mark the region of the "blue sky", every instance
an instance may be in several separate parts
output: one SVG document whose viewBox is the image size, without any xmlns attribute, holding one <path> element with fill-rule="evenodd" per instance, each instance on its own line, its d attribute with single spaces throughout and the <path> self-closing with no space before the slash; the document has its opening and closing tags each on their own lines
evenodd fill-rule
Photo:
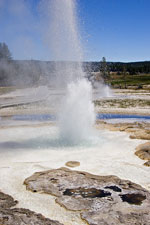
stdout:
<svg viewBox="0 0 150 225">
<path fill-rule="evenodd" d="M 150 60 L 150 0 L 77 0 L 78 4 L 78 13 L 80 22 L 82 42 L 85 54 L 85 60 L 92 61 L 100 61 L 104 55 L 108 61 L 137 61 Z M 42 32 L 41 14 L 39 8 L 40 0 L 0 0 L 0 42 L 6 42 L 10 49 L 14 58 L 17 59 L 29 59 L 52 60 L 52 58 L 49 50 L 43 41 Z"/>
</svg>

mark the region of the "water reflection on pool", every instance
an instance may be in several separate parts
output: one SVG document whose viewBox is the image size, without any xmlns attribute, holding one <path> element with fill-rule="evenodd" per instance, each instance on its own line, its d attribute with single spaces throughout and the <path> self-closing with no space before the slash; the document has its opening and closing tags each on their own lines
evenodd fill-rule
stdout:
<svg viewBox="0 0 150 225">
<path fill-rule="evenodd" d="M 123 122 L 130 121 L 130 122 L 135 121 L 133 122 L 137 121 L 141 121 L 150 122 L 150 116 L 144 115 L 127 114 L 126 114 L 97 114 L 97 119 L 98 119 L 115 122 L 115 121 L 119 121 Z"/>
<path fill-rule="evenodd" d="M 107 121 L 110 122 L 137 122 L 142 122 L 142 121 L 146 122 L 150 122 L 150 116 L 146 115 L 142 115 L 128 114 L 103 114 L 99 113 L 96 115 L 96 119 L 101 120 Z M 48 114 L 28 114 L 24 115 L 15 115 L 7 117 L 0 117 L 1 123 L 0 121 L 1 125 L 3 120 L 4 122 L 4 119 L 6 124 L 6 121 L 29 121 L 34 122 L 38 121 L 42 122 L 43 121 L 55 121 L 58 119 L 56 115 Z"/>
</svg>

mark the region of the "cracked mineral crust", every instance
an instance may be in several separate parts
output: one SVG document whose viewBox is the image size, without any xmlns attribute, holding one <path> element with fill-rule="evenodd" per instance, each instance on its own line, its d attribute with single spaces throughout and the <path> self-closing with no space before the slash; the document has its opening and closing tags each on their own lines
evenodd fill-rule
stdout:
<svg viewBox="0 0 150 225">
<path fill-rule="evenodd" d="M 149 212 L 150 204 L 150 193 L 139 185 L 132 182 L 128 180 L 122 180 L 115 176 L 101 176 L 90 174 L 85 172 L 72 170 L 65 168 L 61 168 L 59 169 L 55 169 L 42 172 L 38 172 L 34 174 L 30 177 L 25 180 L 24 183 L 27 189 L 34 192 L 38 192 L 50 194 L 56 196 L 56 202 L 67 209 L 75 211 L 80 211 L 81 218 L 86 221 L 89 225 L 112 224 L 123 224 L 127 225 L 136 224 L 138 225 L 143 224 L 147 225 L 150 224 L 150 216 Z"/>
</svg>

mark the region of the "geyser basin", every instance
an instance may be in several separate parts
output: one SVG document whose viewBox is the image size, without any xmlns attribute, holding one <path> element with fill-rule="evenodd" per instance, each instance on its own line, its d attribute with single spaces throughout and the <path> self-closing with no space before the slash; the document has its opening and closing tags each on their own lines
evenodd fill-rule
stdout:
<svg viewBox="0 0 150 225">
<path fill-rule="evenodd" d="M 42 165 L 46 168 L 55 168 L 60 167 L 65 165 L 66 161 L 79 161 L 81 164 L 80 168 L 87 171 L 100 174 L 115 174 L 122 177 L 129 179 L 138 183 L 143 184 L 143 180 L 147 177 L 143 175 L 143 171 L 149 171 L 143 165 L 142 167 L 143 161 L 134 155 L 135 148 L 139 143 L 143 143 L 145 141 L 137 140 L 133 140 L 129 139 L 126 133 L 97 130 L 97 137 L 93 138 L 93 142 L 82 143 L 77 145 L 63 145 L 63 143 L 59 142 L 59 129 L 56 125 L 41 124 L 35 126 L 15 127 L 5 127 L 5 129 L 1 129 L 0 152 L 0 163 L 1 167 L 5 164 L 9 166 L 9 162 L 16 163 L 31 163 L 34 168 L 34 164 L 41 166 Z M 116 140 L 116 133 L 117 135 L 117 143 Z M 127 171 L 131 171 L 128 174 Z"/>
<path fill-rule="evenodd" d="M 97 131 L 97 136 L 95 143 L 88 145 L 88 144 L 69 146 L 63 146 L 57 141 L 58 139 L 59 128 L 56 126 L 43 123 L 45 124 L 36 124 L 36 127 L 31 124 L 28 126 L 5 127 L 5 129 L 1 129 L 0 150 L 0 176 L 1 190 L 6 193 L 8 193 L 20 202 L 18 207 L 28 208 L 38 213 L 40 212 L 47 217 L 61 221 L 67 224 L 69 217 L 72 225 L 83 224 L 75 213 L 66 211 L 55 203 L 55 198 L 51 196 L 36 194 L 26 191 L 23 185 L 24 180 L 35 172 L 62 167 L 64 167 L 66 162 L 71 160 L 79 161 L 80 163 L 78 170 L 100 175 L 116 175 L 123 179 L 127 179 L 140 184 L 150 190 L 149 175 L 149 168 L 143 166 L 143 161 L 134 155 L 135 148 L 138 144 L 143 142 L 139 140 L 133 140 L 129 139 L 127 134 L 119 132 Z M 76 217 L 76 219 L 71 219 Z"/>
</svg>

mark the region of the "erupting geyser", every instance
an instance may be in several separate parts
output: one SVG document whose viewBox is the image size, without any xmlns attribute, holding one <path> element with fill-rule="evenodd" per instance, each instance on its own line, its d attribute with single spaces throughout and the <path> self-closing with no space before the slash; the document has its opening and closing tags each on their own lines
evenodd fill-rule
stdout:
<svg viewBox="0 0 150 225">
<path fill-rule="evenodd" d="M 76 144 L 82 141 L 89 139 L 92 135 L 92 128 L 95 121 L 95 117 L 94 108 L 91 97 L 92 95 L 92 91 L 91 84 L 87 81 L 85 79 L 81 79 L 79 80 L 68 84 L 66 98 L 63 107 L 63 109 L 60 115 L 60 132 L 61 138 L 65 141 L 70 144 Z"/>
<path fill-rule="evenodd" d="M 71 144 L 75 144 L 81 142 L 90 138 L 92 134 L 92 128 L 95 121 L 95 117 L 94 108 L 92 101 L 92 88 L 90 82 L 85 79 L 85 75 L 82 68 L 83 54 L 79 36 L 78 23 L 76 12 L 76 0 L 51 0 L 49 5 L 50 15 L 50 30 L 49 41 L 55 62 L 55 66 L 56 82 L 59 88 L 65 88 L 66 92 L 66 95 L 62 103 L 61 112 L 59 118 L 60 134 L 60 138 L 66 142 Z"/>
</svg>

